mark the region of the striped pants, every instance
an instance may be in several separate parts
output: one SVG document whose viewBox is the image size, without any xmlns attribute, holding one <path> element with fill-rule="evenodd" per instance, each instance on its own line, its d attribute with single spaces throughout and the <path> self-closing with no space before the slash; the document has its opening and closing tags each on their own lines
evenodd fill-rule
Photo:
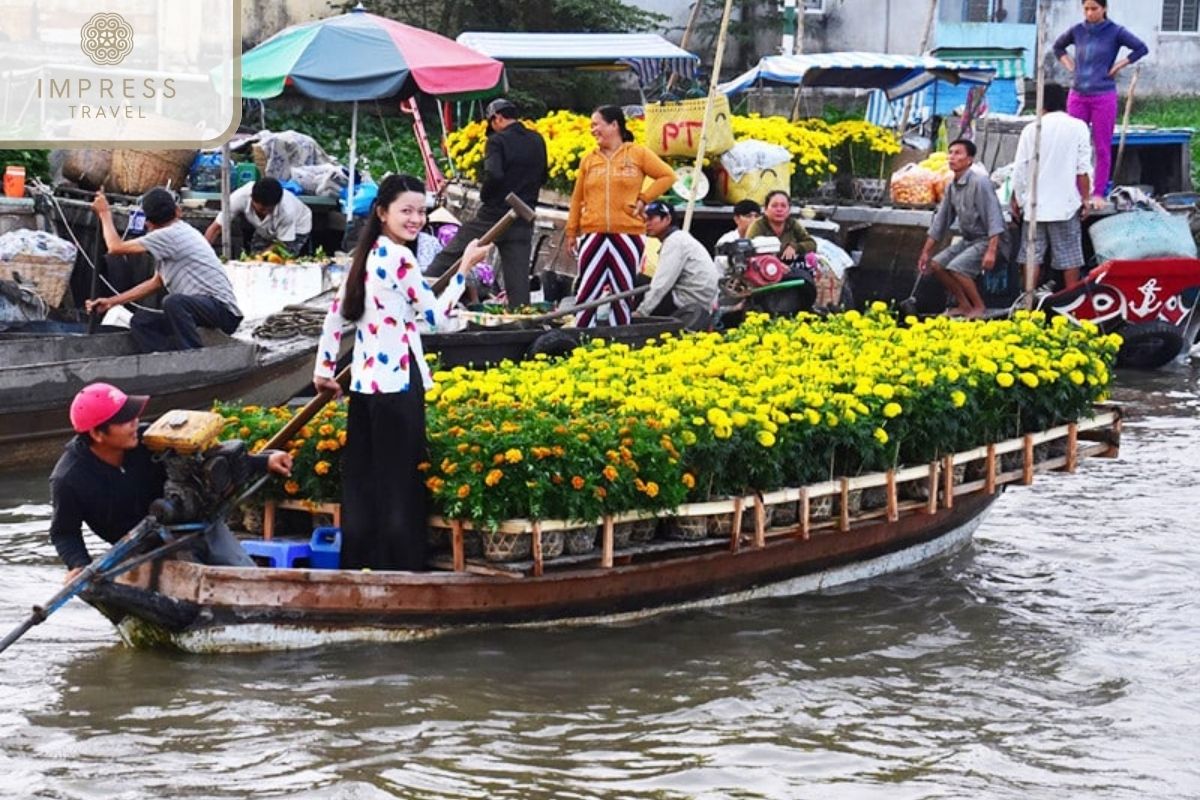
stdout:
<svg viewBox="0 0 1200 800">
<path fill-rule="evenodd" d="M 641 261 L 645 246 L 644 237 L 638 234 L 622 234 L 592 233 L 582 237 L 579 253 L 579 276 L 576 286 L 576 303 L 580 304 L 600 299 L 606 294 L 625 292 L 634 288 L 634 279 Z M 610 324 L 623 325 L 630 322 L 632 311 L 631 298 L 612 302 Z M 593 327 L 596 323 L 596 308 L 580 311 L 576 319 L 576 327 Z"/>
</svg>

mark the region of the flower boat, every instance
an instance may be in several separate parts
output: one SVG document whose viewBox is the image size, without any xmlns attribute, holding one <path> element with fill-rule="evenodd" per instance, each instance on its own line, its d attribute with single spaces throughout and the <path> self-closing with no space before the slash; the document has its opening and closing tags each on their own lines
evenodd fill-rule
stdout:
<svg viewBox="0 0 1200 800">
<path fill-rule="evenodd" d="M 88 600 L 113 621 L 125 642 L 138 647 L 175 647 L 191 653 L 302 648 L 332 643 L 405 641 L 487 626 L 582 624 L 637 618 L 661 612 L 818 591 L 913 567 L 965 547 L 990 505 L 1009 484 L 1030 484 L 1038 474 L 1073 470 L 1084 457 L 1114 457 L 1119 444 L 1120 414 L 1113 408 L 1100 408 L 1091 419 L 952 454 L 930 464 L 675 509 L 666 519 L 732 514 L 730 533 L 693 540 L 659 540 L 615 546 L 615 529 L 626 519 L 609 515 L 601 521 L 600 546 L 594 553 L 548 559 L 543 550 L 547 536 L 572 522 L 511 521 L 506 532 L 530 538 L 530 559 L 500 564 L 467 557 L 468 524 L 434 519 L 449 529 L 449 551 L 426 573 L 214 567 L 172 559 L 143 566 L 91 591 Z M 882 489 L 883 506 L 851 513 L 850 494 L 869 489 Z M 787 527 L 767 526 L 767 508 L 793 505 L 796 521 Z M 980 465 L 976 479 L 960 481 L 958 466 Z M 834 513 L 818 511 L 824 498 L 834 498 Z"/>
<path fill-rule="evenodd" d="M 902 328 L 880 304 L 867 313 L 785 320 L 753 315 L 735 332 L 664 337 L 641 348 L 596 339 L 561 358 L 536 358 L 484 371 L 444 369 L 427 395 L 430 459 L 423 467 L 434 511 L 428 531 L 431 571 L 421 573 L 283 568 L 223 568 L 163 559 L 93 588 L 90 598 L 134 645 L 163 644 L 196 651 L 300 647 L 340 641 L 404 640 L 477 626 L 575 623 L 635 617 L 665 610 L 822 589 L 910 567 L 965 545 L 993 500 L 1010 483 L 1029 484 L 1039 472 L 1073 471 L 1082 458 L 1115 455 L 1121 430 L 1118 410 L 1102 406 L 1120 338 L 1036 312 L 993 323 L 927 319 Z M 346 440 L 344 406 L 328 405 L 298 426 L 287 408 L 217 407 L 226 420 L 225 436 L 263 446 L 267 436 L 282 441 L 296 459 L 292 479 L 269 490 L 274 498 L 322 502 L 339 497 L 338 452 Z"/>
</svg>

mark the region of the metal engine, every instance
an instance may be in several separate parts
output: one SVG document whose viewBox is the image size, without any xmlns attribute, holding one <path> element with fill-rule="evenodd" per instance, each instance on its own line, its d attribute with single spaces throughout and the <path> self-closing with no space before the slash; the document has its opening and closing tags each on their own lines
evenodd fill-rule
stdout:
<svg viewBox="0 0 1200 800">
<path fill-rule="evenodd" d="M 165 524 L 203 521 L 251 477 L 251 460 L 244 443 L 238 439 L 218 443 L 217 438 L 225 423 L 221 415 L 192 411 L 172 411 L 162 416 L 143 434 L 142 441 L 165 467 L 166 475 L 163 496 L 152 504 L 150 512 Z"/>
</svg>

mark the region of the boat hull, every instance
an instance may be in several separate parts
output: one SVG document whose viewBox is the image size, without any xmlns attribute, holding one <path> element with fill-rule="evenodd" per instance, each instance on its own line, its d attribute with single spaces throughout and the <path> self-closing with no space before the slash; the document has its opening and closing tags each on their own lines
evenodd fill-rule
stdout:
<svg viewBox="0 0 1200 800">
<path fill-rule="evenodd" d="M 814 532 L 808 540 L 796 533 L 768 538 L 763 547 L 745 546 L 733 553 L 725 540 L 689 555 L 634 562 L 608 568 L 571 568 L 538 577 L 457 573 L 399 573 L 212 567 L 177 561 L 142 566 L 112 584 L 96 587 L 88 599 L 116 624 L 124 641 L 138 647 L 172 647 L 191 652 L 227 652 L 305 648 L 338 642 L 409 641 L 478 627 L 580 624 L 617 621 L 688 608 L 713 606 L 767 597 L 814 592 L 907 569 L 965 546 L 995 496 L 982 494 L 960 498 L 952 508 L 904 517 L 894 522 L 875 520 L 854 524 L 849 531 Z"/>
</svg>

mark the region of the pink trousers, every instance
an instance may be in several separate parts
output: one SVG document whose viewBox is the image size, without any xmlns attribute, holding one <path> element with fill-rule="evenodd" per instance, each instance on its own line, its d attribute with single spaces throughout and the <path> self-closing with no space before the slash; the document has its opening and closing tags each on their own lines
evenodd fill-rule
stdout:
<svg viewBox="0 0 1200 800">
<path fill-rule="evenodd" d="M 1095 165 L 1092 186 L 1094 196 L 1106 197 L 1110 177 L 1112 154 L 1112 139 L 1117 115 L 1118 97 L 1115 91 L 1097 95 L 1079 94 L 1073 90 L 1069 92 L 1067 111 L 1070 116 L 1081 120 L 1090 125 Z"/>
</svg>

